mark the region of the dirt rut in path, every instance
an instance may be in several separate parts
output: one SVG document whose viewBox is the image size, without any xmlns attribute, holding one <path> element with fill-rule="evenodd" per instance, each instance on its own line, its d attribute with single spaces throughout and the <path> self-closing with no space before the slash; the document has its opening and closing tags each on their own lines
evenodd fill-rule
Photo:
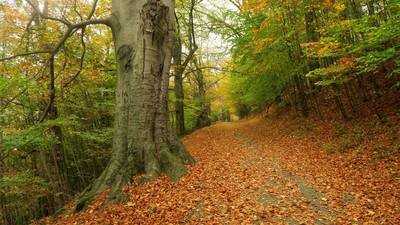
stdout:
<svg viewBox="0 0 400 225">
<path fill-rule="evenodd" d="M 298 224 L 304 220 L 304 215 L 296 215 L 292 213 L 290 208 L 301 208 L 304 203 L 308 203 L 308 205 L 312 210 L 313 223 L 318 224 L 331 224 L 330 218 L 334 216 L 334 213 L 328 209 L 326 196 L 299 176 L 294 175 L 289 172 L 282 169 L 278 158 L 274 157 L 269 157 L 263 149 L 257 142 L 253 140 L 242 131 L 237 129 L 234 134 L 235 138 L 241 143 L 243 148 L 248 150 L 249 154 L 246 161 L 244 161 L 245 169 L 251 169 L 252 165 L 257 166 L 261 170 L 264 168 L 272 168 L 269 174 L 264 186 L 259 188 L 261 196 L 258 198 L 258 202 L 267 208 L 269 207 L 274 208 L 280 213 L 269 218 L 271 220 L 275 223 Z M 262 218 L 257 222 L 258 224 L 263 222 Z M 296 193 L 296 194 L 289 197 L 290 193 Z"/>
</svg>

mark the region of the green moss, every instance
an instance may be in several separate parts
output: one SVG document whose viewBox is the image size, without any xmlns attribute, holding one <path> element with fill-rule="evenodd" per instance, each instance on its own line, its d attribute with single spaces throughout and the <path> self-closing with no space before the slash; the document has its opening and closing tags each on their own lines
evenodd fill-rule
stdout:
<svg viewBox="0 0 400 225">
<path fill-rule="evenodd" d="M 178 181 L 179 179 L 187 174 L 187 172 L 186 168 L 180 159 L 171 153 L 168 149 L 164 148 L 164 149 L 160 151 L 160 162 L 162 170 L 165 172 L 168 177 L 169 177 L 174 181 Z"/>
</svg>

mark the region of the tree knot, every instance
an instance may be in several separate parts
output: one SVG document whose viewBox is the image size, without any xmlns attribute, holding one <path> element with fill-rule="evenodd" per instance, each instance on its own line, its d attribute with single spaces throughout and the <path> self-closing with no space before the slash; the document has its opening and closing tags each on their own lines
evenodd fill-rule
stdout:
<svg viewBox="0 0 400 225">
<path fill-rule="evenodd" d="M 132 68 L 132 62 L 135 55 L 135 51 L 132 46 L 128 45 L 122 45 L 122 46 L 118 48 L 117 55 L 118 59 L 120 62 L 120 70 L 124 72 L 129 72 Z"/>
</svg>

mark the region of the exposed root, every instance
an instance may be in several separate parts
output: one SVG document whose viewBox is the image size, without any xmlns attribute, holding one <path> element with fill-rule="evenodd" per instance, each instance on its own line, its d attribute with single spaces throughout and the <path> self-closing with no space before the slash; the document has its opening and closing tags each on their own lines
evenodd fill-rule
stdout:
<svg viewBox="0 0 400 225">
<path fill-rule="evenodd" d="M 156 179 L 160 176 L 161 172 L 160 164 L 156 156 L 155 147 L 154 147 L 147 149 L 144 153 L 144 160 L 145 176 L 143 177 L 142 178 L 140 183 L 143 184 L 149 182 L 150 182 Z"/>
<path fill-rule="evenodd" d="M 166 173 L 166 175 L 172 179 L 173 181 L 177 181 L 182 177 L 187 174 L 187 170 L 182 161 L 179 157 L 174 155 L 165 145 L 164 148 L 161 149 L 159 153 L 160 155 L 160 162 L 162 170 Z"/>
<path fill-rule="evenodd" d="M 183 146 L 178 140 L 177 137 L 171 135 L 170 142 L 171 152 L 175 155 L 180 158 L 185 165 L 193 165 L 195 164 L 195 160 L 194 159 L 187 150 Z"/>
<path fill-rule="evenodd" d="M 143 184 L 150 182 L 158 178 L 163 171 L 172 181 L 177 181 L 188 173 L 184 164 L 194 164 L 195 160 L 178 141 L 174 141 L 171 145 L 163 144 L 159 144 L 156 149 L 155 145 L 147 145 L 148 147 L 144 148 L 143 154 L 144 160 L 140 161 L 133 157 L 125 157 L 125 155 L 113 154 L 112 158 L 109 164 L 100 176 L 96 179 L 94 183 L 84 191 L 78 200 L 75 208 L 75 212 L 79 212 L 85 209 L 94 199 L 98 195 L 110 189 L 107 202 L 105 202 L 103 206 L 127 200 L 127 196 L 122 193 L 121 192 L 122 187 L 130 182 L 133 175 L 144 173 L 144 175 L 139 183 Z"/>
<path fill-rule="evenodd" d="M 106 205 L 110 203 L 116 203 L 122 200 L 126 199 L 120 191 L 123 186 L 129 183 L 130 179 L 132 175 L 127 166 L 125 168 L 126 163 L 121 164 L 112 160 L 103 172 L 94 182 L 94 183 L 85 190 L 78 199 L 75 209 L 75 212 L 79 212 L 83 210 L 94 200 L 96 196 L 108 190 L 111 190 L 108 196 L 108 201 L 104 204 Z"/>
</svg>

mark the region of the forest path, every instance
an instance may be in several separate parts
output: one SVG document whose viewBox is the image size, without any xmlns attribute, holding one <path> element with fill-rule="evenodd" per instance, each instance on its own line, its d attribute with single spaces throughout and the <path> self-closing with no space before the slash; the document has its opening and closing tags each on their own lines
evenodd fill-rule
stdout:
<svg viewBox="0 0 400 225">
<path fill-rule="evenodd" d="M 265 145 L 265 141 L 268 137 L 259 138 L 257 127 L 258 120 L 254 121 L 249 120 L 232 123 L 221 123 L 192 134 L 184 141 L 188 147 L 197 157 L 196 150 L 204 146 L 207 153 L 202 152 L 198 156 L 199 164 L 205 163 L 204 170 L 211 170 L 206 173 L 214 174 L 215 178 L 211 178 L 201 181 L 212 190 L 206 201 L 200 201 L 196 207 L 186 217 L 184 222 L 203 223 L 210 221 L 220 224 L 242 223 L 249 224 L 261 224 L 266 222 L 277 224 L 331 224 L 330 218 L 336 214 L 328 208 L 326 196 L 303 178 L 293 174 L 289 171 L 282 168 L 280 160 L 272 151 L 271 146 Z"/>
<path fill-rule="evenodd" d="M 322 136 L 314 131 L 310 134 L 301 134 L 291 126 L 299 122 L 257 118 L 230 123 L 219 123 L 197 131 L 185 137 L 182 142 L 197 160 L 196 165 L 188 167 L 189 175 L 174 183 L 164 176 L 143 186 L 137 185 L 138 178 L 123 191 L 129 195 L 129 201 L 101 209 L 100 204 L 106 198 L 103 196 L 85 212 L 77 215 L 64 215 L 51 224 L 400 224 L 400 190 L 400 182 L 393 180 L 385 168 L 387 164 L 364 159 L 355 161 L 351 154 L 327 154 L 318 141 L 324 141 Z"/>
</svg>

